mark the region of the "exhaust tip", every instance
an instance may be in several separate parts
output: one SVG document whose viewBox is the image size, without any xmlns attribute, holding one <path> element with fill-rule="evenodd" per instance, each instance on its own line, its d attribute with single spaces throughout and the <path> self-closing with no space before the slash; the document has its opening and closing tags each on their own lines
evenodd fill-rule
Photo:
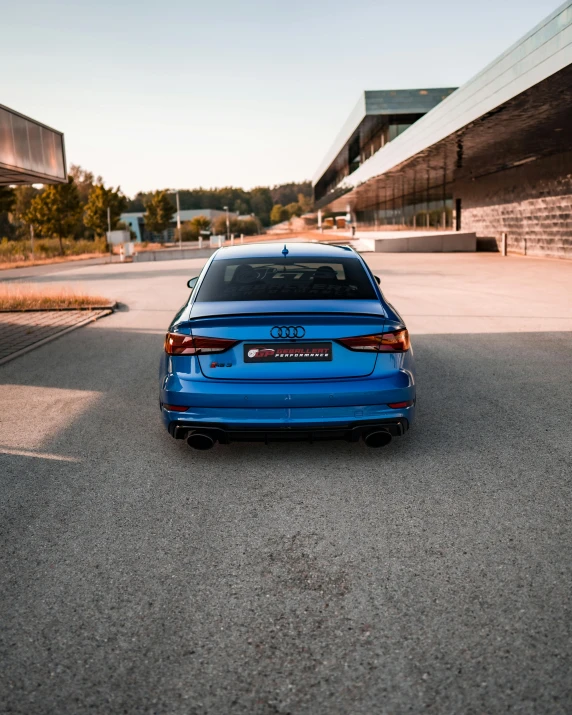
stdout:
<svg viewBox="0 0 572 715">
<path fill-rule="evenodd" d="M 383 447 L 387 445 L 391 442 L 392 438 L 391 434 L 386 430 L 381 430 L 372 432 L 365 436 L 364 441 L 367 446 L 373 448 L 378 448 Z"/>
<path fill-rule="evenodd" d="M 187 438 L 187 444 L 191 447 L 195 449 L 203 451 L 208 450 L 214 447 L 215 441 L 209 436 L 205 434 L 195 432 L 190 434 Z"/>
</svg>

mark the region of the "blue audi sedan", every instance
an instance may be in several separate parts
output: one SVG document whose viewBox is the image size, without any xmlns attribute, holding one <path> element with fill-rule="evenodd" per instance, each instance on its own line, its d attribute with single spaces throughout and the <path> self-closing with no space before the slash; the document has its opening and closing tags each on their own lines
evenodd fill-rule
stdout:
<svg viewBox="0 0 572 715">
<path fill-rule="evenodd" d="M 376 278 L 360 255 L 349 247 L 311 243 L 270 243 L 218 249 L 198 276 L 189 280 L 190 297 L 169 326 L 160 368 L 160 403 L 164 424 L 173 438 L 186 440 L 191 447 L 202 450 L 236 441 L 268 441 L 341 439 L 356 443 L 361 439 L 370 447 L 382 447 L 408 430 L 415 414 L 415 377 L 413 355 L 408 332 L 400 314 L 384 299 Z"/>
</svg>

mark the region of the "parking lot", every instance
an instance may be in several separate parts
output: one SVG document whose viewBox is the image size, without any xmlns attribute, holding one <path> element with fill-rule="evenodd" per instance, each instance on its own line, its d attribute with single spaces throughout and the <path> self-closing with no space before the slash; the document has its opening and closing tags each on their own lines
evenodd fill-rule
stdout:
<svg viewBox="0 0 572 715">
<path fill-rule="evenodd" d="M 411 330 L 418 372 L 418 421 L 411 431 L 382 451 L 351 444 L 235 444 L 200 453 L 167 436 L 158 412 L 158 359 L 167 325 L 188 294 L 186 280 L 199 272 L 203 259 L 155 263 L 72 266 L 5 272 L 0 278 L 48 285 L 71 284 L 121 302 L 121 310 L 0 367 L 1 635 L 0 710 L 17 713 L 421 713 L 566 713 L 572 711 L 571 639 L 572 498 L 572 263 L 488 254 L 370 254 L 367 258 L 391 303 L 401 312 Z"/>
</svg>

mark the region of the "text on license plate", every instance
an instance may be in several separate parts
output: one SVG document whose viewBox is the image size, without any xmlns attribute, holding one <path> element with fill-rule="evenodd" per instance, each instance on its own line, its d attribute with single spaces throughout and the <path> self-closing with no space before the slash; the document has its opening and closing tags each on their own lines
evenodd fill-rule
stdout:
<svg viewBox="0 0 572 715">
<path fill-rule="evenodd" d="M 296 344 L 292 343 L 272 344 L 252 344 L 244 345 L 244 361 L 248 363 L 259 362 L 308 362 L 312 361 L 321 362 L 332 360 L 332 344 L 324 342 L 316 343 Z"/>
</svg>

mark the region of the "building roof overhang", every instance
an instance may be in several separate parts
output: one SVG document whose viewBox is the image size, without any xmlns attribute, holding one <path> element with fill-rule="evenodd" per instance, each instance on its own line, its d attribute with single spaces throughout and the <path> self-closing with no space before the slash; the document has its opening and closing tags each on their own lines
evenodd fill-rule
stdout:
<svg viewBox="0 0 572 715">
<path fill-rule="evenodd" d="M 362 93 L 358 101 L 314 175 L 312 182 L 315 186 L 328 170 L 339 158 L 344 149 L 363 128 L 367 124 L 368 118 L 379 116 L 417 115 L 427 113 L 448 96 L 454 92 L 456 88 L 426 88 L 422 89 L 378 90 L 369 90 Z"/>
<path fill-rule="evenodd" d="M 0 104 L 0 185 L 43 183 L 63 183 L 67 181 L 64 134 L 4 106 Z"/>
</svg>

